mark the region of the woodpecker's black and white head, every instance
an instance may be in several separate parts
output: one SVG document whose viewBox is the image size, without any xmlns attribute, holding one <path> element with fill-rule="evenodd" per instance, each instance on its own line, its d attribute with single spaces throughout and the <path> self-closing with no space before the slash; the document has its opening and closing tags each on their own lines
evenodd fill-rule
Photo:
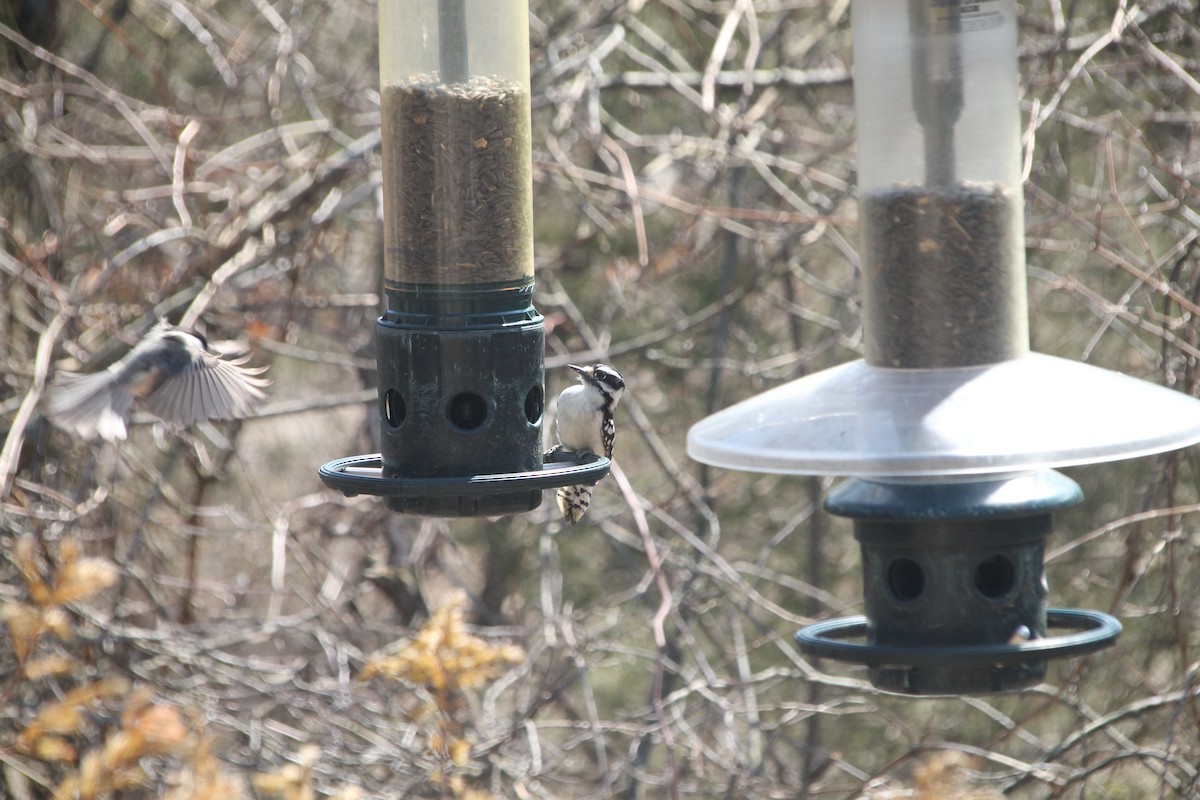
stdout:
<svg viewBox="0 0 1200 800">
<path fill-rule="evenodd" d="M 271 381 L 259 377 L 266 368 L 244 368 L 245 359 L 224 360 L 209 352 L 206 339 L 197 332 L 171 326 L 164 320 L 155 325 L 127 355 L 104 370 L 91 374 L 61 373 L 50 388 L 46 403 L 46 416 L 58 426 L 90 439 L 98 435 L 109 441 L 126 438 L 128 424 L 135 401 L 165 421 L 185 425 L 208 419 L 230 419 L 247 416 L 255 404 L 265 397 L 264 389 Z"/>
<path fill-rule="evenodd" d="M 615 407 L 625 389 L 625 383 L 621 375 L 610 366 L 603 364 L 585 367 L 571 364 L 569 368 L 576 372 L 581 384 L 594 387 L 608 399 L 611 405 Z"/>
</svg>

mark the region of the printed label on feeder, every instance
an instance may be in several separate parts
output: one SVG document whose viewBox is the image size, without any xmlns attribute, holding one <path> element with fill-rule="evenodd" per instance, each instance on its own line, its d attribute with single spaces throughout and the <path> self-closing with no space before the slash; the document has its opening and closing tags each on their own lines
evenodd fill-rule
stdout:
<svg viewBox="0 0 1200 800">
<path fill-rule="evenodd" d="M 996 28 L 1004 23 L 1004 16 L 1001 0 L 930 0 L 927 6 L 927 14 L 926 19 L 929 33 L 940 34 L 965 33 Z"/>
</svg>

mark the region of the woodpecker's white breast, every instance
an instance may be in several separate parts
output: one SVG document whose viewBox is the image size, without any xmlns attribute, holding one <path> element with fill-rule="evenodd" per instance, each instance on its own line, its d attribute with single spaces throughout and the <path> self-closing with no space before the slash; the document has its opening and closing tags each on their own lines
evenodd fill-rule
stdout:
<svg viewBox="0 0 1200 800">
<path fill-rule="evenodd" d="M 587 449 L 598 455 L 604 455 L 604 445 L 602 435 L 602 411 L 604 404 L 604 397 L 598 389 L 591 385 L 573 385 L 564 390 L 559 397 L 557 409 L 557 431 L 559 442 L 568 450 L 576 451 Z"/>
</svg>

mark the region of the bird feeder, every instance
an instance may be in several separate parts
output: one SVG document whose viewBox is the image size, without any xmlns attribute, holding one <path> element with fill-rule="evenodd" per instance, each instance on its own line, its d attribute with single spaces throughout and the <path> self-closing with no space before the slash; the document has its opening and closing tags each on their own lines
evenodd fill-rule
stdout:
<svg viewBox="0 0 1200 800">
<path fill-rule="evenodd" d="M 1016 9 L 1014 0 L 948 3 L 937 0 L 853 0 L 853 13 L 865 359 L 801 378 L 719 412 L 691 427 L 688 454 L 705 464 L 756 472 L 851 476 L 827 496 L 825 510 L 852 519 L 862 555 L 866 615 L 812 624 L 796 634 L 803 653 L 865 664 L 876 687 L 911 695 L 970 694 L 1019 689 L 1041 680 L 1048 660 L 1092 652 L 1113 643 L 1122 628 L 1116 619 L 1096 611 L 1049 608 L 1042 558 L 1053 512 L 1083 499 L 1079 486 L 1052 468 L 1166 452 L 1200 441 L 1200 403 L 1184 394 L 1083 364 L 1028 351 L 1020 149 Z"/>
<path fill-rule="evenodd" d="M 386 495 L 392 510 L 436 516 L 484 516 L 533 510 L 541 503 L 542 489 L 595 481 L 608 472 L 607 458 L 585 464 L 544 462 L 542 444 L 544 397 L 544 324 L 534 305 L 528 13 L 526 0 L 381 0 L 379 6 L 386 308 L 376 327 L 382 453 L 332 461 L 319 471 L 324 482 L 346 493 Z"/>
</svg>

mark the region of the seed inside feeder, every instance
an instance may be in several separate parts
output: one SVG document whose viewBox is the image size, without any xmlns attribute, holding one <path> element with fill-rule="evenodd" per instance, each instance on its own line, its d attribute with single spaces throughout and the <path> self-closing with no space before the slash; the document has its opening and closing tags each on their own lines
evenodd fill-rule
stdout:
<svg viewBox="0 0 1200 800">
<path fill-rule="evenodd" d="M 533 271 L 531 181 L 529 170 L 530 95 L 520 84 L 487 77 L 473 77 L 466 83 L 443 84 L 432 78 L 418 78 L 409 83 L 384 87 L 382 98 L 384 158 L 388 168 L 384 194 L 389 279 L 404 284 L 477 284 L 519 282 L 531 278 Z"/>
<path fill-rule="evenodd" d="M 996 184 L 960 184 L 948 187 L 898 186 L 868 193 L 862 198 L 863 268 L 870 277 L 863 282 L 864 323 L 871 332 L 867 337 L 867 362 L 879 367 L 942 368 L 983 365 L 1019 357 L 1027 351 L 1028 341 L 1021 225 L 1021 199 L 1012 190 Z"/>
</svg>

